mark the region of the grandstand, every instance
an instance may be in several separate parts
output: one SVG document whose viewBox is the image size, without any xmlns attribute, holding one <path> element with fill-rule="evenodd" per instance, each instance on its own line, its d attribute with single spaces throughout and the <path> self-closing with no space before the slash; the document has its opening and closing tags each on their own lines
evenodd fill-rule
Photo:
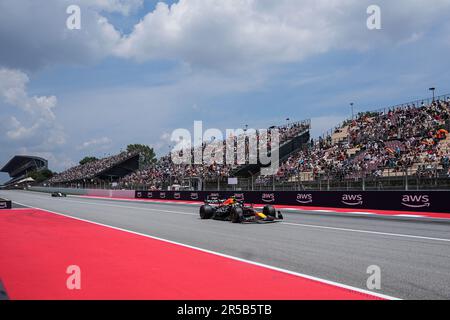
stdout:
<svg viewBox="0 0 450 320">
<path fill-rule="evenodd" d="M 22 184 L 24 182 L 28 182 L 27 177 L 29 173 L 46 169 L 48 169 L 48 161 L 45 159 L 39 157 L 23 155 L 17 155 L 10 159 L 6 165 L 4 165 L 0 172 L 8 173 L 11 179 L 4 184 L 5 187 L 9 187 Z"/>
<path fill-rule="evenodd" d="M 192 189 L 202 189 L 213 188 L 222 189 L 227 188 L 227 181 L 228 177 L 238 177 L 245 181 L 249 174 L 252 179 L 260 173 L 262 166 L 260 163 L 251 165 L 246 152 L 247 159 L 236 159 L 235 165 L 223 164 L 200 165 L 190 164 L 175 165 L 172 161 L 170 155 L 166 155 L 154 164 L 147 168 L 134 172 L 120 180 L 119 186 L 123 188 L 137 188 L 166 189 L 173 185 L 180 185 Z M 310 120 L 306 120 L 285 125 L 272 127 L 268 129 L 278 129 L 280 134 L 280 156 L 285 157 L 302 147 L 309 139 Z M 248 152 L 249 145 L 249 138 L 244 136 L 228 137 L 226 141 L 215 141 L 214 143 L 225 152 L 226 145 L 230 140 L 236 152 L 238 142 L 241 138 L 245 138 L 246 148 Z M 204 143 L 199 149 L 192 149 L 190 153 L 203 152 L 208 144 Z M 258 130 L 256 133 L 256 139 L 260 139 Z M 244 166 L 236 164 L 245 162 Z"/>
<path fill-rule="evenodd" d="M 283 161 L 293 153 L 302 148 L 310 140 L 310 135 L 311 121 L 309 120 L 299 122 L 290 124 L 283 126 L 277 127 L 280 132 L 281 137 L 280 142 L 279 153 L 280 161 Z M 247 164 L 241 165 L 233 169 L 230 175 L 234 177 L 243 178 L 247 178 L 257 176 L 261 173 L 262 166 L 259 162 L 258 164 Z"/>
<path fill-rule="evenodd" d="M 430 102 L 411 103 L 380 111 L 360 113 L 356 118 L 347 120 L 328 135 L 319 139 L 307 150 L 302 150 L 292 156 L 281 165 L 276 180 L 292 187 L 309 188 L 323 188 L 330 189 L 334 185 L 338 188 L 349 188 L 349 184 L 356 184 L 360 188 L 365 189 L 367 182 L 378 189 L 385 187 L 393 188 L 392 181 L 401 182 L 399 188 L 420 187 L 420 180 L 426 179 L 431 180 L 435 187 L 447 185 L 450 176 L 449 165 L 449 148 L 450 138 L 448 132 L 450 128 L 450 100 L 447 95 Z M 267 181 L 258 181 L 263 185 L 267 185 Z"/>
<path fill-rule="evenodd" d="M 134 171 L 138 170 L 140 157 L 139 153 L 125 152 L 120 153 L 120 154 L 93 161 L 88 163 L 71 168 L 54 176 L 46 182 L 51 186 L 62 185 L 83 185 L 89 183 L 97 185 L 106 185 L 105 182 L 110 183 L 110 187 L 121 178 Z"/>
</svg>

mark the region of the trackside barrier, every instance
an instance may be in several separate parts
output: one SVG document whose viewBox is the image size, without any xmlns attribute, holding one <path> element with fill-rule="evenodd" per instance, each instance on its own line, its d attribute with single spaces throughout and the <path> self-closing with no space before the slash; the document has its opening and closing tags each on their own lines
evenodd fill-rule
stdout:
<svg viewBox="0 0 450 320">
<path fill-rule="evenodd" d="M 90 196 L 106 197 L 115 198 L 134 198 L 135 196 L 135 191 L 133 190 L 112 190 L 92 189 L 87 189 L 87 195 Z"/>
<path fill-rule="evenodd" d="M 425 212 L 450 213 L 450 191 L 366 191 L 362 192 L 314 191 L 299 192 L 293 191 L 265 192 L 261 191 L 237 192 L 215 192 L 199 191 L 195 192 L 183 191 L 136 191 L 135 198 L 142 199 L 169 200 L 196 201 L 203 201 L 209 196 L 222 198 L 226 198 L 232 196 L 243 199 L 247 203 L 310 207 L 351 208 L 356 210 L 360 209 Z"/>
<path fill-rule="evenodd" d="M 242 192 L 222 191 L 218 192 L 210 191 L 150 191 L 85 189 L 63 188 L 31 187 L 30 190 L 50 193 L 57 191 L 63 192 L 68 194 L 117 198 L 129 198 L 163 200 L 204 201 L 209 196 L 226 198 L 234 195 L 238 198 L 243 198 L 247 203 L 310 207 L 357 209 L 427 212 L 446 213 L 450 214 L 450 191 L 335 191 L 254 191 Z"/>
<path fill-rule="evenodd" d="M 135 198 L 135 190 L 116 190 L 94 189 L 89 189 L 67 188 L 45 187 L 30 187 L 29 190 L 32 191 L 43 192 L 47 193 L 58 192 L 62 192 L 67 194 L 76 195 L 93 196 L 115 198 Z"/>
<path fill-rule="evenodd" d="M 9 200 L 0 198 L 0 210 L 3 209 L 11 209 L 12 207 L 12 202 Z"/>
<path fill-rule="evenodd" d="M 38 192 L 48 193 L 57 192 L 62 192 L 67 194 L 78 195 L 87 195 L 87 189 L 67 188 L 48 187 L 44 187 L 34 186 L 33 187 L 29 187 L 28 190 Z"/>
</svg>

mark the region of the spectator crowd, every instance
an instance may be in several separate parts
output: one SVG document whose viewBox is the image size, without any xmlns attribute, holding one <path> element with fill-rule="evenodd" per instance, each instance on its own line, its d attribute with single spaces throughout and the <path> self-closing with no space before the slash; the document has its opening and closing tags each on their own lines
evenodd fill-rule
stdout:
<svg viewBox="0 0 450 320">
<path fill-rule="evenodd" d="M 260 140 L 260 132 L 255 130 L 253 135 L 246 131 L 238 136 L 231 136 L 223 141 L 215 141 L 215 140 L 204 142 L 201 147 L 195 148 L 191 148 L 191 161 L 183 164 L 175 164 L 172 160 L 171 154 L 162 157 L 147 167 L 141 168 L 122 178 L 118 182 L 118 187 L 145 186 L 159 188 L 163 185 L 168 184 L 181 184 L 184 178 L 198 178 L 208 181 L 212 181 L 230 176 L 231 172 L 238 166 L 250 162 L 249 153 L 250 148 L 253 143 L 259 144 Z M 73 167 L 52 177 L 48 182 L 50 184 L 65 183 L 87 181 L 95 178 L 100 174 L 110 169 L 136 154 L 127 152 L 123 152 L 117 155 L 104 158 Z M 277 127 L 272 127 L 267 130 L 267 144 L 270 145 L 271 139 L 271 129 L 278 129 L 279 135 L 279 144 L 281 145 L 309 129 L 310 121 L 304 121 L 285 125 Z M 201 157 L 214 160 L 216 156 L 224 156 L 220 161 L 210 161 L 205 164 L 194 164 L 193 160 L 196 153 L 200 153 Z M 233 165 L 226 158 L 229 146 L 232 146 L 233 160 Z M 238 149 L 243 141 L 245 148 L 245 153 L 238 153 Z M 179 150 L 180 154 L 187 151 Z"/>
<path fill-rule="evenodd" d="M 51 184 L 78 181 L 95 178 L 96 176 L 109 169 L 123 162 L 131 157 L 136 155 L 135 153 L 127 152 L 122 152 L 120 154 L 89 162 L 85 164 L 76 166 L 69 169 L 65 171 L 55 175 L 47 182 Z"/>
<path fill-rule="evenodd" d="M 341 141 L 333 141 L 332 136 L 313 141 L 310 146 L 292 155 L 281 165 L 277 176 L 278 180 L 285 180 L 303 173 L 310 173 L 316 178 L 320 175 L 334 179 L 347 179 L 367 177 L 382 177 L 384 169 L 390 169 L 394 172 L 403 172 L 412 168 L 415 163 L 418 167 L 417 174 L 431 168 L 435 168 L 438 163 L 448 170 L 449 162 L 449 155 L 448 150 L 442 150 L 440 142 L 448 137 L 448 126 L 450 118 L 450 100 L 436 101 L 428 105 L 423 104 L 419 107 L 412 105 L 381 112 L 371 112 L 359 114 L 357 118 L 344 123 L 335 133 L 342 132 L 347 133 Z"/>
<path fill-rule="evenodd" d="M 261 135 L 259 131 L 255 131 L 254 135 L 247 133 L 237 136 L 231 136 L 223 141 L 214 141 L 204 142 L 201 147 L 190 150 L 191 154 L 191 163 L 179 164 L 175 164 L 172 160 L 171 155 L 164 156 L 147 168 L 131 173 L 120 180 L 119 185 L 126 188 L 134 186 L 148 186 L 156 190 L 165 184 L 172 185 L 182 185 L 185 178 L 198 178 L 204 181 L 214 181 L 229 177 L 238 166 L 248 164 L 251 160 L 249 156 L 252 143 L 259 145 Z M 310 121 L 304 121 L 289 124 L 277 127 L 272 127 L 267 130 L 267 149 L 270 150 L 271 134 L 270 129 L 278 129 L 279 135 L 279 144 L 281 145 L 303 133 L 305 130 L 309 130 Z M 220 154 L 224 158 L 219 161 L 202 164 L 193 164 L 194 153 L 199 153 L 205 157 L 207 156 L 213 159 L 216 155 L 216 151 L 221 149 Z M 227 152 L 227 147 L 231 145 L 232 147 L 233 160 L 234 164 L 229 164 L 226 158 Z M 238 147 L 243 141 L 245 148 L 245 152 L 239 154 Z M 206 155 L 210 150 L 212 155 Z"/>
</svg>

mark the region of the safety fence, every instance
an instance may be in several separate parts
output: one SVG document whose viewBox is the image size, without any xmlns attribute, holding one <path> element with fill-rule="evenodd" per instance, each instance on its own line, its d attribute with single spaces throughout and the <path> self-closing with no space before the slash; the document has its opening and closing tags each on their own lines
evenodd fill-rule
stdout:
<svg viewBox="0 0 450 320">
<path fill-rule="evenodd" d="M 196 192 L 182 191 L 136 191 L 136 199 L 168 200 L 191 201 L 204 201 L 210 197 L 217 198 L 227 198 L 233 196 L 243 200 L 247 203 L 310 207 L 335 208 L 352 208 L 356 210 L 361 209 L 402 211 L 450 213 L 450 208 L 448 204 L 448 199 L 450 195 L 450 191 L 430 191 L 426 192 L 390 191 L 372 191 L 350 192 L 340 191 L 312 191 L 308 192 L 288 191 L 256 191 L 242 192 L 222 191 L 216 192 L 200 191 Z"/>
<path fill-rule="evenodd" d="M 52 187 L 35 187 L 29 187 L 28 190 L 32 191 L 49 193 L 56 192 L 62 192 L 67 194 L 88 196 L 97 197 L 122 198 L 135 198 L 135 190 L 122 190 L 100 189 L 96 189 L 74 188 Z"/>
<path fill-rule="evenodd" d="M 233 185 L 228 184 L 228 178 L 224 177 L 220 177 L 212 180 L 205 180 L 201 178 L 197 178 L 185 179 L 181 185 L 174 185 L 170 178 L 162 184 L 160 190 L 173 190 L 196 191 L 212 191 L 216 190 L 223 191 L 293 191 L 300 190 L 323 191 L 358 190 L 365 191 L 376 190 L 380 191 L 399 190 L 411 191 L 428 190 L 450 190 L 450 172 L 439 172 L 435 170 L 427 172 L 427 176 L 392 170 L 385 170 L 386 174 L 381 177 L 376 177 L 372 176 L 364 177 L 340 179 L 321 174 L 314 176 L 310 173 L 302 173 L 289 179 L 282 178 L 275 176 L 261 177 L 257 175 L 247 178 L 238 178 L 237 184 Z M 133 184 L 119 185 L 107 182 L 97 183 L 68 183 L 52 184 L 52 188 L 57 189 L 66 188 L 78 190 L 80 189 L 101 190 L 109 189 L 114 190 L 149 190 L 153 185 L 139 184 Z"/>
<path fill-rule="evenodd" d="M 448 200 L 450 196 L 450 191 L 241 191 L 162 191 L 134 190 L 110 190 L 74 189 L 33 187 L 29 190 L 51 193 L 57 191 L 69 194 L 116 198 L 142 199 L 182 201 L 204 201 L 210 197 L 224 199 L 233 196 L 243 200 L 247 203 L 310 207 L 335 208 L 351 208 L 356 210 L 361 209 L 402 211 L 425 212 L 450 213 L 450 208 Z"/>
</svg>

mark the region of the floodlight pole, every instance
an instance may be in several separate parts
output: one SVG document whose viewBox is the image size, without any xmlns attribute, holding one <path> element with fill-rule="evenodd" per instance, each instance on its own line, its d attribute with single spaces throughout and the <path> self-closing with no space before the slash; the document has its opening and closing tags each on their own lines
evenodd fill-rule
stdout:
<svg viewBox="0 0 450 320">
<path fill-rule="evenodd" d="M 435 92 L 436 88 L 434 87 L 429 88 L 430 91 L 432 91 L 433 100 L 431 101 L 435 102 Z"/>
</svg>

